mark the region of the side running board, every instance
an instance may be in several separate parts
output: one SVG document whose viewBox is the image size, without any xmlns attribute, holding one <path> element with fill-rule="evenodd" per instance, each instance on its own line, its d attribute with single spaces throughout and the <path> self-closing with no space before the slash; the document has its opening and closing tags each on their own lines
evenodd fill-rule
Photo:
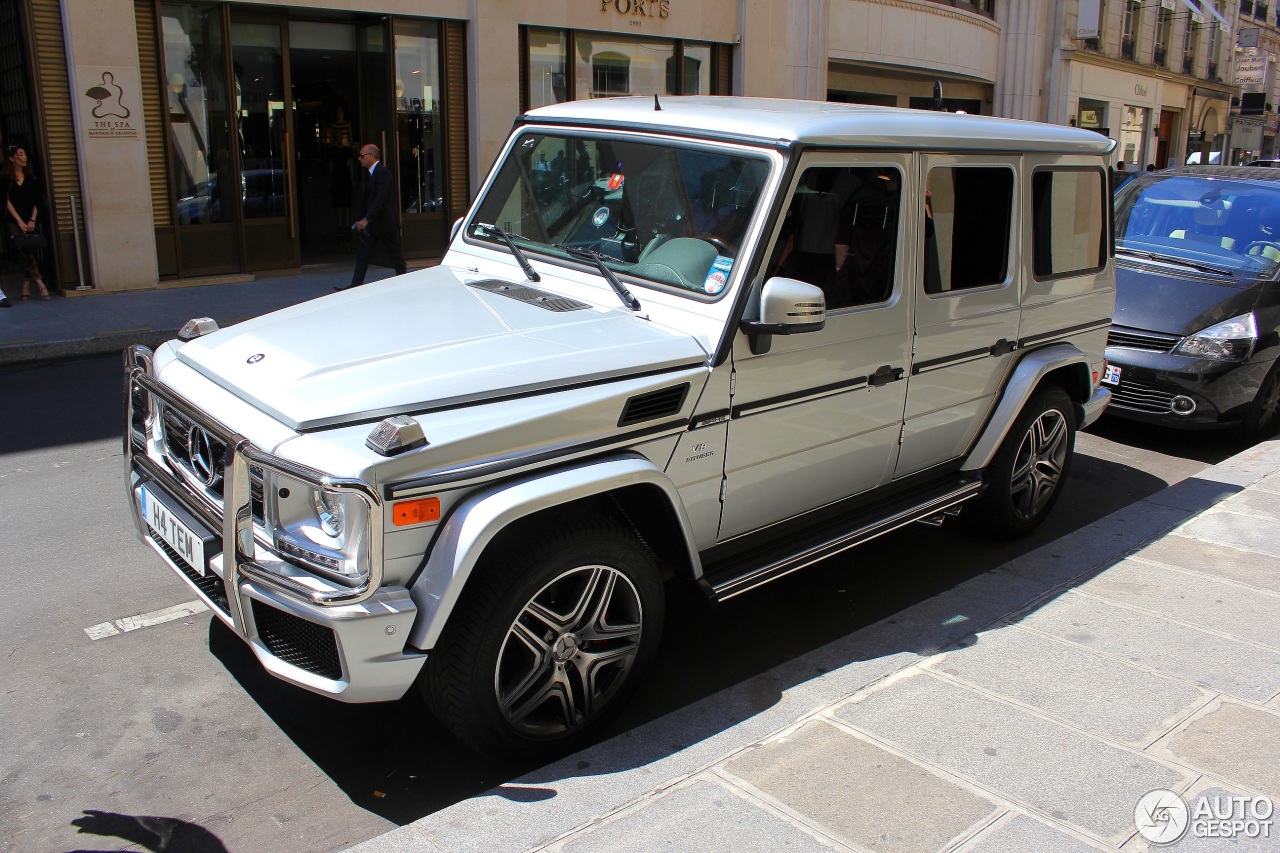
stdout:
<svg viewBox="0 0 1280 853">
<path fill-rule="evenodd" d="M 699 580 L 705 591 L 714 601 L 723 602 L 815 563 L 911 523 L 920 521 L 937 523 L 937 516 L 957 514 L 960 504 L 978 496 L 984 485 L 979 475 L 953 477 L 924 494 L 918 492 L 874 506 L 868 511 L 849 516 L 790 540 L 791 546 L 782 553 L 775 549 L 765 549 L 761 561 L 751 561 L 747 558 L 734 560 L 732 565 L 707 566 L 707 573 Z"/>
</svg>

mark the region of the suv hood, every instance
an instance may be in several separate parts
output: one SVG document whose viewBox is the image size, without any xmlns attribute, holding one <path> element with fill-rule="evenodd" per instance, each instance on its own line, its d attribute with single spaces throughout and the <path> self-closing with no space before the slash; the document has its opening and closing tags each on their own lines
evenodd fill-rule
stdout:
<svg viewBox="0 0 1280 853">
<path fill-rule="evenodd" d="M 178 358 L 221 386 L 299 431 L 385 417 L 392 414 L 429 411 L 504 397 L 613 380 L 704 363 L 707 355 L 692 336 L 676 333 L 623 311 L 590 305 L 563 312 L 466 284 L 494 280 L 446 267 L 435 267 L 296 305 L 190 341 L 178 348 Z M 533 287 L 554 296 L 543 284 L 502 283 L 526 292 Z"/>
<path fill-rule="evenodd" d="M 1118 326 L 1184 336 L 1197 332 L 1216 323 L 1252 310 L 1257 302 L 1264 282 L 1254 279 L 1235 279 L 1219 282 L 1152 269 L 1136 264 L 1116 263 L 1116 304 L 1112 322 Z"/>
</svg>

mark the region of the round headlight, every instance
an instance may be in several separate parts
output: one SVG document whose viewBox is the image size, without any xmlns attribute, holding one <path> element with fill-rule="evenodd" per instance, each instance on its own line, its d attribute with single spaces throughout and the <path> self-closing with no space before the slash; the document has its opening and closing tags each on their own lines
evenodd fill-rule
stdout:
<svg viewBox="0 0 1280 853">
<path fill-rule="evenodd" d="M 322 531 L 327 535 L 334 538 L 341 536 L 344 526 L 344 512 L 341 497 L 337 493 L 317 490 L 312 490 L 312 498 L 315 511 Z"/>
</svg>

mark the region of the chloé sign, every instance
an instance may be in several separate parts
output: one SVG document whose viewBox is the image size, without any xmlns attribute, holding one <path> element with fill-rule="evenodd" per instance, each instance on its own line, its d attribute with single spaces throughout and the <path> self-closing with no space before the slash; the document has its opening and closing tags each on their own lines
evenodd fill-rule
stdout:
<svg viewBox="0 0 1280 853">
<path fill-rule="evenodd" d="M 611 10 L 620 15 L 635 18 L 649 18 L 666 19 L 669 15 L 670 0 L 600 0 L 600 11 L 606 13 Z"/>
</svg>

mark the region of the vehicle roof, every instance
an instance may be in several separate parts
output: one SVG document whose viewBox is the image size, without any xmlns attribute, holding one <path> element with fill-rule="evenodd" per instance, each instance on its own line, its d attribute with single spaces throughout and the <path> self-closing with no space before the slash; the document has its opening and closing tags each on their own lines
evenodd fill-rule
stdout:
<svg viewBox="0 0 1280 853">
<path fill-rule="evenodd" d="M 1031 152 L 1106 154 L 1117 143 L 1093 131 L 1050 124 L 984 116 L 887 107 L 802 100 L 716 96 L 659 96 L 657 111 L 654 96 L 591 99 L 550 105 L 526 112 L 524 121 L 534 123 L 622 126 L 704 136 L 737 138 L 770 144 L 795 142 L 816 146 L 990 150 L 994 148 Z"/>
<path fill-rule="evenodd" d="M 1153 174 L 1159 177 L 1169 177 L 1186 176 L 1202 178 L 1215 178 L 1272 183 L 1280 182 L 1280 169 L 1275 169 L 1244 165 L 1236 166 L 1190 165 L 1161 170 Z"/>
</svg>

